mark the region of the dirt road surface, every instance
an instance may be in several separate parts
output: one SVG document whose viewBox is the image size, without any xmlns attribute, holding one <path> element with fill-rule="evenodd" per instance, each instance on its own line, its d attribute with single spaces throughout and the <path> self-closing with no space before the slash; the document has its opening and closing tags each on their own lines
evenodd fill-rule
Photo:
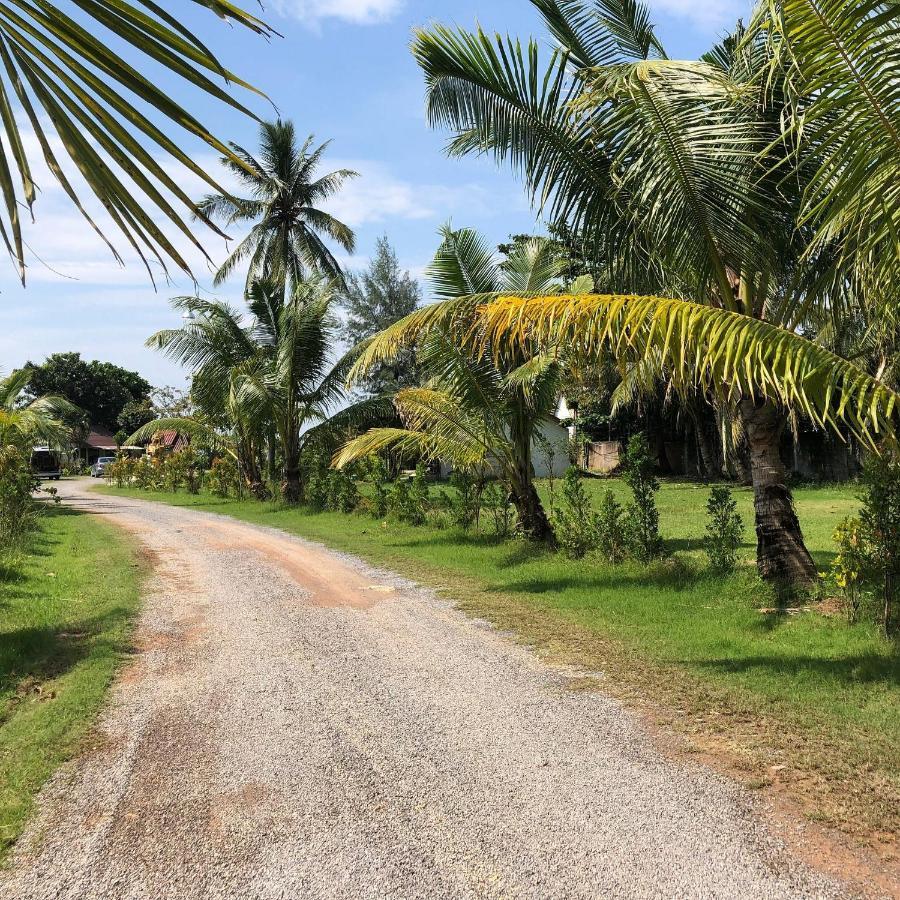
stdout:
<svg viewBox="0 0 900 900">
<path fill-rule="evenodd" d="M 742 789 L 705 769 L 673 761 L 657 751 L 638 718 L 602 693 L 567 690 L 572 673 L 550 667 L 484 623 L 468 618 L 426 590 L 283 533 L 204 513 L 88 493 L 86 482 L 62 482 L 65 501 L 113 520 L 137 535 L 154 564 L 133 656 L 114 688 L 94 747 L 55 776 L 41 795 L 39 812 L 0 879 L 2 900 L 179 900 L 337 898 L 761 898 L 847 897 L 842 887 L 793 862 L 757 816 Z"/>
</svg>

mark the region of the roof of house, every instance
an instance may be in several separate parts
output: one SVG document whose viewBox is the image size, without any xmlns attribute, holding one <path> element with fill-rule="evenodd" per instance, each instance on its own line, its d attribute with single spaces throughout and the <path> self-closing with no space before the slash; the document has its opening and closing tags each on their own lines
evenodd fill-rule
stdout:
<svg viewBox="0 0 900 900">
<path fill-rule="evenodd" d="M 107 450 L 113 450 L 117 449 L 116 441 L 113 435 L 108 432 L 101 430 L 92 430 L 83 441 L 83 445 L 94 449 Z"/>
<path fill-rule="evenodd" d="M 179 432 L 175 430 L 162 430 L 155 433 L 152 440 L 152 443 L 157 446 L 174 447 L 178 441 L 179 437 Z"/>
</svg>

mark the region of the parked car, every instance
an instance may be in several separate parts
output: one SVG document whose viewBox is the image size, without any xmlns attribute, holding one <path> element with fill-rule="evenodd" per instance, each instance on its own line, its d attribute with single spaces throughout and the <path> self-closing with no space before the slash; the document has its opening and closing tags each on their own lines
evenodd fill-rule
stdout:
<svg viewBox="0 0 900 900">
<path fill-rule="evenodd" d="M 95 463 L 91 467 L 90 471 L 91 477 L 99 478 L 104 476 L 106 468 L 117 460 L 115 457 L 105 456 L 103 457 L 99 457 Z"/>
<path fill-rule="evenodd" d="M 34 447 L 32 454 L 32 470 L 37 477 L 52 480 L 59 480 L 61 476 L 61 470 L 59 454 L 50 448 L 46 447 Z"/>
</svg>

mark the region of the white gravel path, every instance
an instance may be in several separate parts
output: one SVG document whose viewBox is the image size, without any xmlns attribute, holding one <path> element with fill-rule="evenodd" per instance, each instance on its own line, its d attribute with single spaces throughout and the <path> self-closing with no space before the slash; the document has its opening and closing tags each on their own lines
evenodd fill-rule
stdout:
<svg viewBox="0 0 900 900">
<path fill-rule="evenodd" d="M 792 862 L 754 815 L 751 802 L 738 787 L 702 768 L 670 761 L 656 751 L 638 719 L 604 694 L 565 690 L 565 677 L 483 623 L 468 618 L 431 593 L 353 560 L 278 532 L 161 504 L 86 494 L 84 484 L 62 482 L 61 493 L 135 531 L 157 561 L 138 634 L 139 651 L 112 692 L 98 747 L 59 772 L 42 794 L 38 815 L 0 881 L 2 900 L 139 900 L 347 898 L 827 898 L 847 896 L 840 887 Z"/>
</svg>

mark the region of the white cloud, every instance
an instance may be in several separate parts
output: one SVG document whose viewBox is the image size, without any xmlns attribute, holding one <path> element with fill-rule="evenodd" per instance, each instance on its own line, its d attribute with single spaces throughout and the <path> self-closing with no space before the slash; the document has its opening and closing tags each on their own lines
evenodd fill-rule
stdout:
<svg viewBox="0 0 900 900">
<path fill-rule="evenodd" d="M 404 0 L 274 0 L 272 6 L 280 14 L 293 17 L 312 25 L 317 25 L 322 19 L 333 18 L 356 24 L 376 24 L 388 20 L 402 8 Z"/>
<path fill-rule="evenodd" d="M 733 27 L 736 22 L 742 15 L 746 16 L 750 8 L 749 0 L 650 0 L 651 8 L 687 19 L 704 31 L 715 32 Z"/>
</svg>

